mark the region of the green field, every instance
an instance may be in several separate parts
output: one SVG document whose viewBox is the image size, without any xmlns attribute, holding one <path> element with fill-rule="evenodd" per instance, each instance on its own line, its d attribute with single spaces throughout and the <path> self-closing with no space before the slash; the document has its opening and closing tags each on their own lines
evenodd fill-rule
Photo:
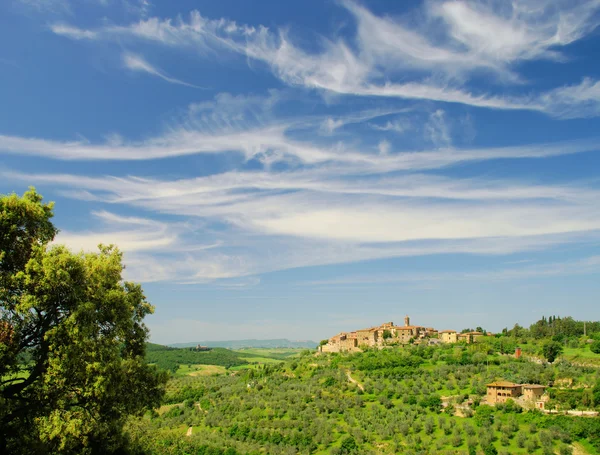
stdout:
<svg viewBox="0 0 600 455">
<path fill-rule="evenodd" d="M 227 372 L 227 370 L 225 367 L 218 365 L 207 365 L 197 364 L 195 365 L 179 365 L 178 370 L 173 374 L 176 376 L 204 376 L 218 374 L 223 374 Z"/>
<path fill-rule="evenodd" d="M 587 345 L 585 348 L 565 348 L 563 352 L 562 357 L 570 361 L 575 362 L 590 363 L 588 364 L 600 365 L 600 354 L 596 354 L 591 351 Z"/>
</svg>

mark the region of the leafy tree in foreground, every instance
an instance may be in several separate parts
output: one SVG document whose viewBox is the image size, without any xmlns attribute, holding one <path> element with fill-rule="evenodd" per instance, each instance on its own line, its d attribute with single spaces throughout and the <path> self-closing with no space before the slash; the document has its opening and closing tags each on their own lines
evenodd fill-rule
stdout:
<svg viewBox="0 0 600 455">
<path fill-rule="evenodd" d="M 600 340 L 596 340 L 590 345 L 590 349 L 593 353 L 598 354 L 600 354 Z"/>
<path fill-rule="evenodd" d="M 166 376 L 144 362 L 145 347 L 148 331 L 143 322 L 144 317 L 153 311 L 139 285 L 122 281 L 122 255 L 114 246 L 100 246 L 99 252 L 94 254 L 72 253 L 63 246 L 49 246 L 57 231 L 51 222 L 53 204 L 43 204 L 41 196 L 31 189 L 21 197 L 14 195 L 0 196 L 0 453 L 22 454 L 55 453 L 109 453 L 122 450 L 126 442 L 121 430 L 128 415 L 140 413 L 149 406 L 157 406 L 163 393 Z"/>
<path fill-rule="evenodd" d="M 548 362 L 552 363 L 563 351 L 563 346 L 559 342 L 553 341 L 548 341 L 543 344 L 542 349 L 542 355 L 546 358 Z"/>
</svg>

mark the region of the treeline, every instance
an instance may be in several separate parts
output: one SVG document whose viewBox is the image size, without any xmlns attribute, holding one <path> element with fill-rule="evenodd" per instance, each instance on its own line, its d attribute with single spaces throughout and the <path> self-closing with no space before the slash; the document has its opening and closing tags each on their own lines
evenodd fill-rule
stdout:
<svg viewBox="0 0 600 455">
<path fill-rule="evenodd" d="M 502 332 L 503 334 L 520 338 L 532 338 L 536 339 L 547 338 L 552 338 L 556 341 L 562 341 L 567 338 L 581 337 L 585 334 L 591 338 L 600 338 L 600 321 L 578 321 L 569 316 L 565 317 L 554 316 L 544 317 L 534 323 L 527 329 L 517 324 L 511 329 L 505 328 Z"/>
<path fill-rule="evenodd" d="M 175 348 L 149 343 L 146 352 L 146 362 L 157 365 L 161 369 L 176 372 L 180 365 L 194 365 L 194 364 L 223 366 L 227 368 L 248 364 L 248 362 L 240 357 L 239 353 L 223 348 L 214 348 L 209 351 L 198 351 L 188 348 Z"/>
</svg>

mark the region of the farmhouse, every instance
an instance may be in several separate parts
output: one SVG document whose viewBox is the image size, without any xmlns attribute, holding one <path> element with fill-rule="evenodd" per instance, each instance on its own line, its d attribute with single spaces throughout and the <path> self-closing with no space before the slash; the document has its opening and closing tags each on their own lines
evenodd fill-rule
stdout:
<svg viewBox="0 0 600 455">
<path fill-rule="evenodd" d="M 488 403 L 493 404 L 500 403 L 504 403 L 508 398 L 515 399 L 522 395 L 522 387 L 521 385 L 506 381 L 499 381 L 487 384 L 487 394 L 486 398 Z"/>
<path fill-rule="evenodd" d="M 522 387 L 523 396 L 526 400 L 533 401 L 539 401 L 544 393 L 546 388 L 545 386 L 537 384 L 524 384 Z"/>
<path fill-rule="evenodd" d="M 503 403 L 510 399 L 522 398 L 523 401 L 531 402 L 535 402 L 537 408 L 537 403 L 543 401 L 542 395 L 543 397 L 546 387 L 538 384 L 517 384 L 506 381 L 500 381 L 487 384 L 487 392 L 486 399 L 489 404 Z"/>
</svg>

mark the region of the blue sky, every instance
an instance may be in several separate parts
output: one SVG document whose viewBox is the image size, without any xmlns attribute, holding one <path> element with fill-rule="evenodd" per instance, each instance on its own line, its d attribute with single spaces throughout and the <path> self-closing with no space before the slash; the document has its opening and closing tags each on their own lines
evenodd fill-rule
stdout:
<svg viewBox="0 0 600 455">
<path fill-rule="evenodd" d="M 141 282 L 157 312 L 148 319 L 153 341 L 165 343 L 201 340 L 260 338 L 323 339 L 338 332 L 411 316 L 414 323 L 445 329 L 481 326 L 493 332 L 518 322 L 526 326 L 544 314 L 570 315 L 591 321 L 600 318 L 600 1 L 551 0 L 466 2 L 456 1 L 283 1 L 8 0 L 0 3 L 0 193 L 22 192 L 31 184 L 56 205 L 57 240 L 77 250 L 93 250 L 98 243 L 116 243 L 125 252 L 126 278 Z"/>
</svg>

